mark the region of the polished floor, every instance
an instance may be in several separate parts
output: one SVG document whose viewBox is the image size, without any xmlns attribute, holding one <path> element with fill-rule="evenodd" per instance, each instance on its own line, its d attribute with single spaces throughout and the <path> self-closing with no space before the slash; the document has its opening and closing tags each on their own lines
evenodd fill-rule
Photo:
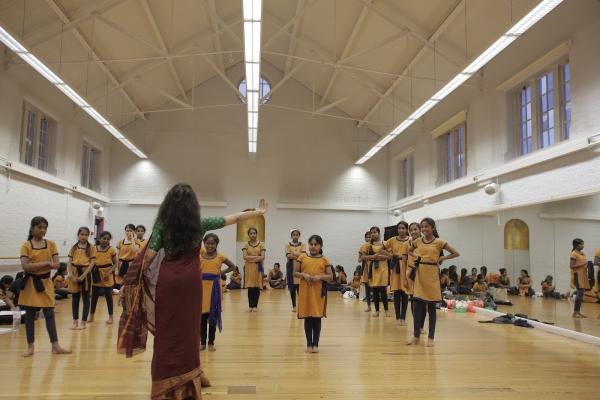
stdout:
<svg viewBox="0 0 600 400">
<path fill-rule="evenodd" d="M 204 391 L 204 399 L 334 399 L 383 399 L 400 398 L 423 399 L 594 399 L 600 391 L 600 348 L 532 329 L 478 323 L 476 315 L 439 312 L 436 347 L 406 347 L 405 342 L 410 333 L 409 327 L 398 327 L 392 318 L 374 318 L 363 311 L 365 303 L 344 300 L 335 292 L 329 296 L 329 318 L 324 321 L 319 354 L 305 354 L 303 325 L 290 310 L 287 291 L 262 292 L 259 313 L 246 313 L 246 291 L 225 293 L 224 331 L 216 337 L 217 352 L 201 354 L 203 367 L 214 385 Z M 128 360 L 115 352 L 117 325 L 105 326 L 105 303 L 100 303 L 96 321 L 83 331 L 70 331 L 70 300 L 59 301 L 58 316 L 60 342 L 74 350 L 72 355 L 52 356 L 43 321 L 36 322 L 37 352 L 32 358 L 25 359 L 20 356 L 25 347 L 25 333 L 22 327 L 19 332 L 0 335 L 0 373 L 1 381 L 0 398 L 15 399 L 146 399 L 149 395 L 151 350 Z"/>
</svg>

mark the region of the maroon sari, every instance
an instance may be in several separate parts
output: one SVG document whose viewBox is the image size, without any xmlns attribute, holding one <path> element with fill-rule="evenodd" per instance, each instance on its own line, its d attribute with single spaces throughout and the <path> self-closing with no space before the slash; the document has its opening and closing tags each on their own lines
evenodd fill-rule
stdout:
<svg viewBox="0 0 600 400">
<path fill-rule="evenodd" d="M 145 250 L 140 253 L 129 269 L 124 284 L 124 310 L 120 321 L 119 332 L 118 351 L 130 357 L 146 348 L 147 329 L 154 333 L 154 350 L 151 368 L 152 382 L 152 399 L 170 399 L 201 398 L 201 386 L 211 385 L 203 374 L 200 366 L 199 349 L 199 334 L 201 318 L 202 286 L 201 273 L 199 265 L 199 248 L 187 254 L 173 258 L 165 256 L 156 268 L 142 265 Z"/>
</svg>

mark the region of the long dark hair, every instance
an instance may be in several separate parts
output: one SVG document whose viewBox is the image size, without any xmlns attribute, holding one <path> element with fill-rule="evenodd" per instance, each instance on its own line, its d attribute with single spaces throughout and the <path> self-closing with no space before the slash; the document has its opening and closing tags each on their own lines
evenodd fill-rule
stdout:
<svg viewBox="0 0 600 400">
<path fill-rule="evenodd" d="M 172 256 L 179 256 L 186 252 L 194 249 L 198 247 L 202 239 L 202 231 L 200 219 L 200 210 L 198 201 L 195 193 L 189 184 L 177 184 L 169 190 L 160 206 L 156 220 L 156 224 L 158 224 L 162 227 L 163 235 L 163 240 L 165 252 Z"/>
<path fill-rule="evenodd" d="M 421 220 L 421 224 L 424 222 L 431 226 L 432 229 L 432 233 L 435 238 L 439 238 L 439 234 L 438 234 L 435 221 L 431 218 L 430 217 L 426 217 Z"/>
<path fill-rule="evenodd" d="M 321 248 L 319 252 L 319 254 L 323 255 L 322 247 L 323 249 L 323 239 L 318 235 L 314 235 L 310 236 L 307 243 L 309 243 L 314 240 L 321 246 Z"/>
<path fill-rule="evenodd" d="M 28 238 L 27 240 L 29 241 L 33 239 L 33 235 L 32 231 L 34 227 L 39 225 L 44 224 L 48 227 L 48 221 L 43 217 L 41 216 L 37 216 L 31 219 L 30 226 L 28 234 Z"/>
<path fill-rule="evenodd" d="M 572 250 L 574 251 L 579 245 L 584 244 L 584 242 L 583 240 L 579 238 L 575 238 L 572 242 L 573 248 Z"/>
<path fill-rule="evenodd" d="M 374 226 L 370 228 L 369 233 L 370 233 L 374 230 L 376 230 L 380 236 L 380 233 L 381 235 L 380 228 L 376 226 Z M 373 244 L 373 240 L 374 239 L 370 238 L 370 243 Z M 381 237 L 378 239 L 381 240 Z"/>
<path fill-rule="evenodd" d="M 406 229 L 406 233 L 409 237 L 410 235 L 409 230 L 409 226 L 407 222 L 405 221 L 400 221 L 396 226 L 396 234 L 397 236 L 398 229 L 400 225 L 404 226 Z"/>
<path fill-rule="evenodd" d="M 91 246 L 88 239 L 86 243 L 86 247 L 85 252 L 87 257 L 90 257 L 91 253 Z M 77 232 L 77 235 L 86 230 L 89 236 L 90 231 L 88 227 L 80 227 Z M 77 249 L 79 244 L 79 239 L 72 247 L 70 251 L 74 253 L 76 249 Z"/>
</svg>

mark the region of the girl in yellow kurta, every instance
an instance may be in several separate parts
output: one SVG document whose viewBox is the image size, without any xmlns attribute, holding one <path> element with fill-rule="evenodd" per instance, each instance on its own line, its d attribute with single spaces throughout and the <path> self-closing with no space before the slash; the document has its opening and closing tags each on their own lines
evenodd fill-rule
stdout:
<svg viewBox="0 0 600 400">
<path fill-rule="evenodd" d="M 445 260 L 458 257 L 459 253 L 447 243 L 438 237 L 434 219 L 424 218 L 420 225 L 423 236 L 413 241 L 409 249 L 409 253 L 416 257 L 414 267 L 416 271 L 414 282 L 413 304 L 414 310 L 414 336 L 407 344 L 412 345 L 418 343 L 426 313 L 429 313 L 429 335 L 428 346 L 433 346 L 436 326 L 436 304 L 442 300 L 441 293 L 439 265 Z M 444 255 L 444 249 L 451 254 Z"/>
<path fill-rule="evenodd" d="M 321 237 L 317 235 L 312 235 L 308 241 L 310 252 L 300 255 L 296 261 L 294 269 L 294 276 L 300 278 L 298 304 L 298 318 L 304 319 L 304 325 L 307 343 L 306 353 L 318 353 L 318 349 L 321 329 L 321 318 L 326 317 L 327 291 L 326 282 L 331 282 L 333 278 L 332 266 L 327 257 L 322 254 L 323 241 Z"/>
<path fill-rule="evenodd" d="M 120 240 L 117 245 L 118 255 L 117 266 L 115 270 L 115 288 L 120 289 L 123 283 L 123 280 L 131 262 L 134 260 L 141 248 L 135 233 L 136 227 L 132 224 L 127 224 L 125 227 L 125 238 Z"/>
<path fill-rule="evenodd" d="M 365 299 L 367 303 L 367 307 L 364 312 L 371 312 L 371 289 L 369 285 L 368 270 L 368 262 L 362 259 L 362 251 L 365 244 L 369 244 L 371 235 L 370 231 L 367 231 L 364 236 L 364 243 L 359 247 L 358 256 L 358 261 L 361 262 L 362 273 L 361 278 L 361 284 L 363 284 L 365 288 Z"/>
<path fill-rule="evenodd" d="M 137 242 L 141 249 L 146 245 L 147 239 L 143 238 L 146 232 L 146 227 L 143 225 L 138 225 L 135 230 Z"/>
<path fill-rule="evenodd" d="M 287 259 L 286 270 L 286 274 L 287 284 L 292 303 L 292 312 L 296 312 L 296 298 L 299 287 L 299 279 L 294 276 L 294 261 L 297 260 L 300 255 L 306 252 L 305 244 L 299 241 L 301 233 L 298 229 L 291 230 L 291 242 L 286 243 L 285 248 L 285 254 Z"/>
<path fill-rule="evenodd" d="M 73 325 L 71 329 L 76 330 L 85 329 L 90 306 L 90 294 L 92 281 L 90 273 L 94 267 L 96 259 L 96 248 L 90 245 L 88 241 L 90 230 L 86 227 L 80 227 L 78 231 L 78 241 L 71 249 L 69 253 L 69 260 L 68 264 L 69 276 L 68 289 L 71 294 L 72 302 Z M 81 323 L 79 325 L 79 302 L 81 298 L 83 301 L 83 313 Z"/>
<path fill-rule="evenodd" d="M 369 281 L 369 285 L 373 294 L 375 306 L 373 317 L 379 317 L 379 304 L 382 300 L 386 317 L 389 317 L 388 308 L 387 288 L 389 281 L 388 259 L 392 257 L 386 250 L 384 245 L 380 240 L 380 231 L 378 227 L 372 227 L 370 231 L 370 243 L 366 243 L 361 247 L 360 254 L 360 260 L 367 262 L 367 270 Z"/>
<path fill-rule="evenodd" d="M 573 318 L 587 318 L 580 312 L 585 290 L 591 289 L 590 288 L 587 271 L 587 256 L 583 253 L 584 243 L 583 239 L 573 239 L 573 249 L 570 256 L 570 287 L 576 290 L 576 298 L 574 307 Z"/>
<path fill-rule="evenodd" d="M 200 267 L 202 274 L 202 313 L 200 337 L 201 339 L 201 351 L 206 349 L 207 341 L 207 329 L 208 331 L 208 347 L 209 351 L 215 351 L 214 341 L 217 327 L 222 330 L 221 316 L 222 308 L 222 297 L 221 276 L 234 270 L 237 267 L 224 255 L 217 252 L 217 248 L 219 241 L 219 237 L 213 233 L 208 233 L 203 240 L 204 246 L 200 254 Z M 223 263 L 229 267 L 224 270 L 220 270 Z"/>
<path fill-rule="evenodd" d="M 53 283 L 50 278 L 51 270 L 59 268 L 59 260 L 56 244 L 52 241 L 44 239 L 48 226 L 48 222 L 43 216 L 34 217 L 31 221 L 28 239 L 21 247 L 20 252 L 21 265 L 25 274 L 21 286 L 18 303 L 25 311 L 25 323 L 28 348 L 23 356 L 28 357 L 34 354 L 34 326 L 36 314 L 41 308 L 44 314 L 46 327 L 51 341 L 53 354 L 66 354 L 72 352 L 61 347 L 58 342 L 54 310 L 55 303 Z"/>
<path fill-rule="evenodd" d="M 113 324 L 113 301 L 112 292 L 114 285 L 114 272 L 117 262 L 117 252 L 115 248 L 109 245 L 112 238 L 112 234 L 106 230 L 100 234 L 100 244 L 95 246 L 96 254 L 96 262 L 92 274 L 92 293 L 91 310 L 88 322 L 93 322 L 98 299 L 101 293 L 102 293 L 106 301 L 109 317 L 105 324 Z"/>
<path fill-rule="evenodd" d="M 264 274 L 263 261 L 264 263 L 266 249 L 264 244 L 258 240 L 258 233 L 256 228 L 253 227 L 248 229 L 247 233 L 250 240 L 242 250 L 245 263 L 244 270 L 244 285 L 248 290 L 248 294 L 249 312 L 257 312 L 257 310 L 261 289 L 263 284 Z"/>
<path fill-rule="evenodd" d="M 407 267 L 406 266 L 409 240 L 408 231 L 408 223 L 401 221 L 397 225 L 397 235 L 385 242 L 385 246 L 391 253 L 393 257 L 390 263 L 390 288 L 394 296 L 394 301 L 395 315 L 399 325 L 405 325 L 406 312 L 408 307 L 408 286 L 406 274 Z"/>
</svg>

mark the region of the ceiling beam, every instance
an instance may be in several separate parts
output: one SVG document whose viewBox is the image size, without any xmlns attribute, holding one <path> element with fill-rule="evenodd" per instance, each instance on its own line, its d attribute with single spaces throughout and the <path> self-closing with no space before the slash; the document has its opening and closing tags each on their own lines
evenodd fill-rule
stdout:
<svg viewBox="0 0 600 400">
<path fill-rule="evenodd" d="M 231 37 L 236 43 L 243 47 L 243 41 L 241 37 L 228 25 L 225 22 L 216 12 L 212 10 L 206 0 L 199 0 L 199 4 L 206 10 L 210 17 L 217 21 L 217 25 L 225 29 L 225 30 Z"/>
<path fill-rule="evenodd" d="M 104 84 L 92 89 L 92 92 L 102 91 L 102 93 L 91 101 L 95 102 L 109 95 L 135 80 L 168 62 L 168 58 L 156 60 L 134 68 L 123 75 L 120 83 L 106 92 Z M 181 56 L 191 49 L 197 46 L 199 41 L 205 40 L 209 40 L 215 35 L 222 34 L 226 28 L 222 28 L 216 32 L 212 32 L 212 30 L 204 30 L 181 41 L 173 46 L 172 50 L 169 54 L 170 57 Z M 243 20 L 237 19 L 229 24 L 229 26 L 234 26 L 238 24 Z"/>
<path fill-rule="evenodd" d="M 72 32 L 84 49 L 91 57 L 93 61 L 105 74 L 113 84 L 119 86 L 120 82 L 116 77 L 101 60 L 95 51 L 87 41 L 81 34 L 77 28 L 73 28 Z M 64 24 L 68 24 L 72 22 L 70 20 L 54 0 L 46 0 L 46 2 L 52 10 L 60 19 Z M 121 87 L 120 92 L 126 100 L 133 108 L 138 116 L 143 119 L 147 119 L 141 109 L 123 87 Z"/>
<path fill-rule="evenodd" d="M 313 6 L 317 4 L 317 0 L 311 0 L 309 4 L 305 7 L 304 7 L 300 13 L 296 13 L 293 18 L 284 24 L 279 26 L 275 34 L 271 35 L 267 41 L 262 45 L 262 49 L 265 50 L 269 48 L 274 42 L 277 37 L 291 26 L 296 23 L 296 21 L 304 16 Z M 289 50 L 288 53 L 289 55 Z"/>
<path fill-rule="evenodd" d="M 84 2 L 82 7 L 75 11 L 67 23 L 61 18 L 62 24 L 60 29 L 48 29 L 56 26 L 55 22 L 51 22 L 40 27 L 23 38 L 28 48 L 32 49 L 37 46 L 42 44 L 53 38 L 71 30 L 75 29 L 82 23 L 105 13 L 128 0 L 106 0 L 102 1 L 92 1 Z M 61 9 L 61 13 L 66 16 Z"/>
<path fill-rule="evenodd" d="M 397 77 L 384 93 L 384 98 L 387 98 L 394 90 L 399 83 L 406 79 L 408 74 L 427 52 L 428 46 L 423 46 L 411 61 L 403 69 Z M 434 43 L 445 31 L 448 27 L 461 12 L 465 5 L 465 0 L 461 0 L 442 22 L 428 39 L 428 43 Z M 358 127 L 362 127 L 373 115 L 383 102 L 382 98 L 374 104 L 362 119 L 362 120 L 358 125 Z"/>
<path fill-rule="evenodd" d="M 297 36 L 299 29 L 301 25 L 303 10 L 306 5 L 306 0 L 297 0 L 295 13 L 294 17 L 294 21 L 292 25 L 291 38 L 289 42 L 286 60 L 284 66 L 284 71 L 286 75 L 293 66 L 294 59 L 292 57 L 295 51 L 296 43 L 293 39 Z M 298 16 L 298 18 L 295 17 Z"/>
<path fill-rule="evenodd" d="M 405 32 L 401 32 L 388 37 L 383 39 L 379 41 L 364 49 L 358 51 L 339 60 L 337 64 L 345 65 L 353 59 L 357 57 L 378 49 L 386 46 L 407 35 Z"/>
<path fill-rule="evenodd" d="M 153 13 L 147 0 L 140 0 L 140 2 L 153 31 L 155 38 L 159 44 L 160 47 L 166 55 L 170 52 L 166 45 L 162 32 L 161 32 Z M 168 57 L 167 61 L 170 73 L 179 91 L 179 93 L 182 98 L 187 100 L 186 92 L 180 76 L 175 67 L 173 59 L 169 58 Z"/>
<path fill-rule="evenodd" d="M 161 89 L 156 85 L 151 85 L 147 83 L 140 79 L 136 82 L 149 89 L 157 92 L 169 100 L 174 102 L 188 109 L 192 106 L 188 103 L 168 93 Z"/>
<path fill-rule="evenodd" d="M 268 96 L 272 96 L 277 90 L 281 88 L 283 84 L 293 77 L 294 74 L 303 66 L 304 62 L 305 61 L 301 61 L 295 65 L 291 70 L 284 74 L 284 76 L 273 86 L 268 94 Z"/>
<path fill-rule="evenodd" d="M 360 31 L 365 20 L 369 12 L 369 8 L 364 5 L 359 15 L 353 26 L 353 28 L 346 42 L 342 53 L 336 62 L 339 63 L 340 59 L 346 58 L 350 50 L 353 46 L 357 35 Z M 333 72 L 322 97 L 320 103 L 321 106 L 326 102 L 333 87 L 335 83 L 339 70 L 338 68 L 334 68 Z"/>
<path fill-rule="evenodd" d="M 348 97 L 346 96 L 344 97 L 339 99 L 331 103 L 319 108 L 316 111 L 315 109 L 315 113 L 322 113 L 348 100 Z"/>
<path fill-rule="evenodd" d="M 443 58 L 447 61 L 456 66 L 460 66 L 462 64 L 435 46 L 434 42 L 425 37 L 421 34 L 417 32 L 418 30 L 411 22 L 398 16 L 391 17 L 388 13 L 380 10 L 371 3 L 370 0 L 356 0 L 364 5 L 387 22 L 402 32 L 406 31 L 414 38 L 422 44 L 423 46 L 428 48 L 435 52 L 435 54 Z M 397 19 L 404 19 L 401 22 Z"/>
<path fill-rule="evenodd" d="M 220 35 L 215 35 L 212 40 L 215 52 L 220 53 L 214 55 L 215 62 L 222 72 L 226 71 L 225 70 L 225 65 L 222 52 L 222 45 Z M 216 6 L 214 0 L 208 0 L 207 6 L 210 10 L 209 17 L 211 27 L 214 33 L 219 29 L 219 24 L 216 17 L 218 14 L 216 10 Z"/>
<path fill-rule="evenodd" d="M 227 77 L 226 73 L 219 68 L 210 58 L 205 56 L 203 59 L 209 66 L 215 70 L 215 71 L 223 80 L 235 93 L 239 98 L 244 99 L 245 97 L 239 90 L 237 86 Z"/>
</svg>

